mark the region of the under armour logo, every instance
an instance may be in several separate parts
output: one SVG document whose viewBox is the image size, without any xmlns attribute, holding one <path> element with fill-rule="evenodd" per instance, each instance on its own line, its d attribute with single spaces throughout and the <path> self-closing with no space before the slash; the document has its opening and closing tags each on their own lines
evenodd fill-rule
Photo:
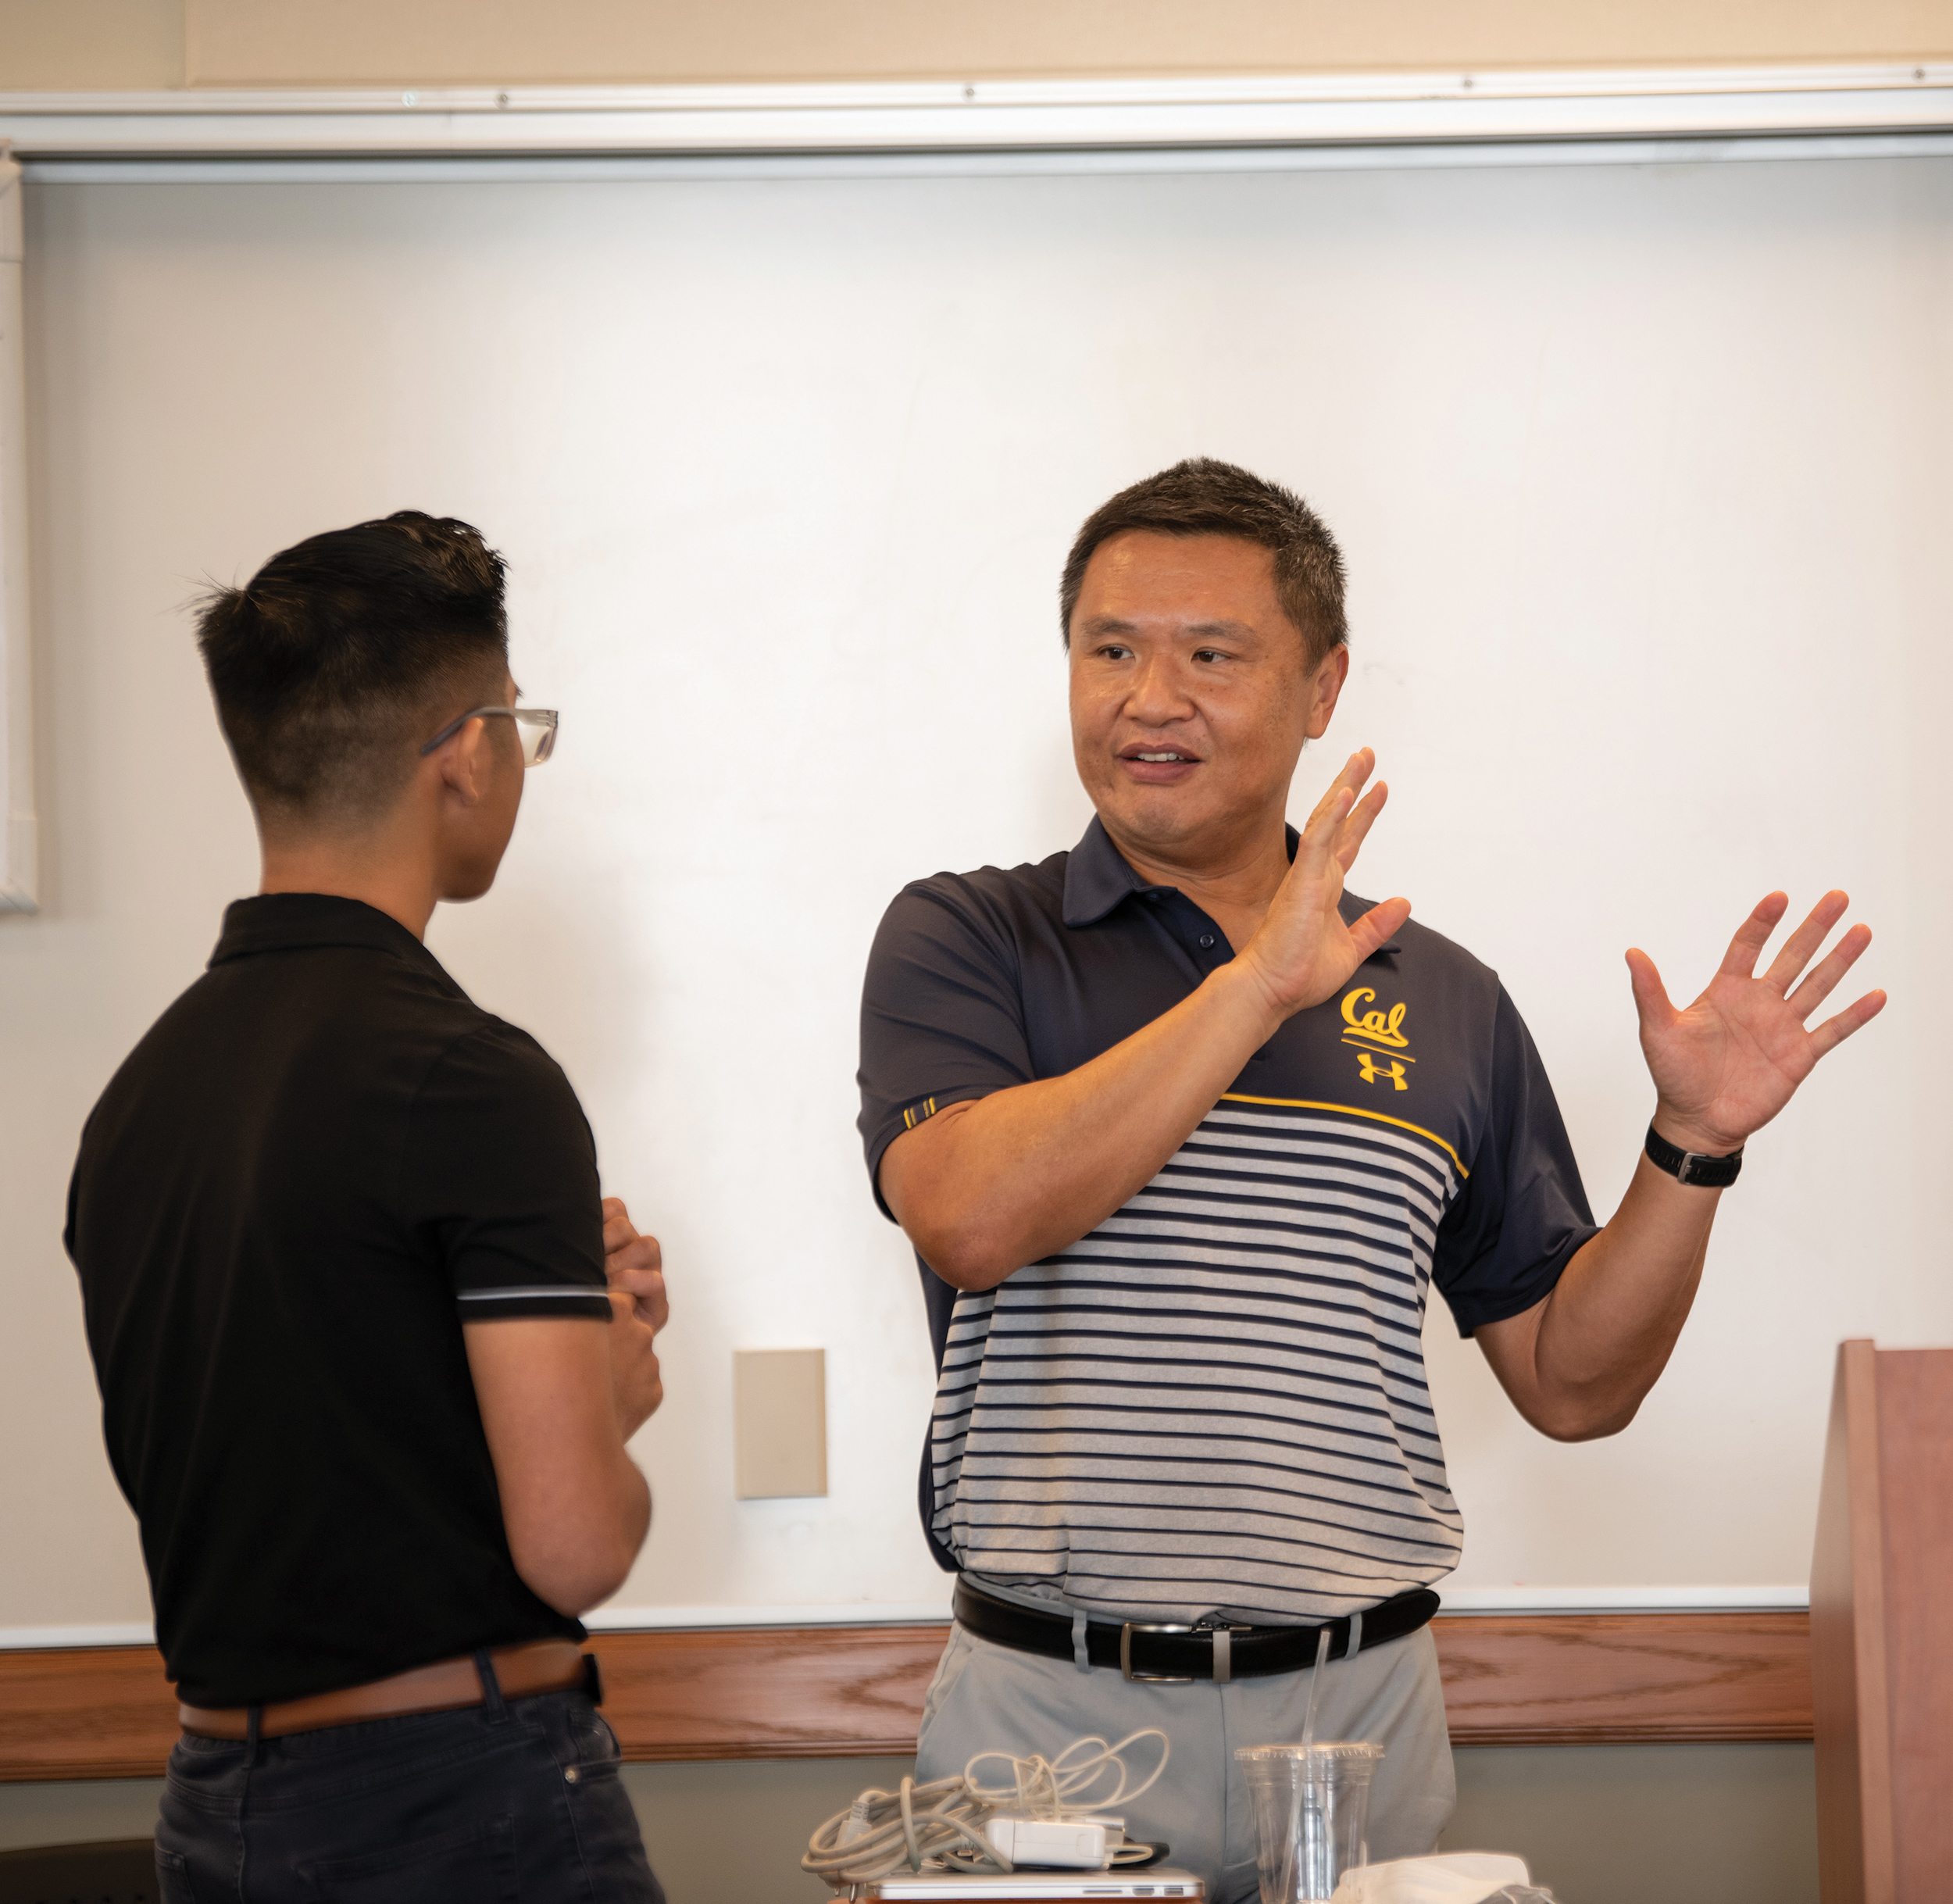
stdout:
<svg viewBox="0 0 1953 1904">
<path fill-rule="evenodd" d="M 1359 1054 L 1359 1076 L 1368 1084 L 1387 1080 L 1397 1091 L 1408 1090 L 1408 1077 L 1404 1062 L 1400 1059 L 1391 1059 L 1380 1064 L 1375 1054 L 1365 1050 Z"/>
</svg>

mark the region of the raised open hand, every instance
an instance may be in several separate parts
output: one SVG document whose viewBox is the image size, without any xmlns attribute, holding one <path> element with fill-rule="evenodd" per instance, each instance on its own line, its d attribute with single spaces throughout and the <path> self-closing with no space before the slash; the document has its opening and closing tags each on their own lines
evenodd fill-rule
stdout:
<svg viewBox="0 0 1953 1904">
<path fill-rule="evenodd" d="M 1285 1017 L 1332 996 L 1361 963 L 1400 929 L 1411 911 L 1410 902 L 1400 897 L 1381 902 L 1348 927 L 1337 910 L 1344 877 L 1387 797 L 1387 786 L 1380 781 L 1366 795 L 1362 790 L 1376 766 L 1374 753 L 1366 748 L 1356 752 L 1319 803 L 1303 830 L 1293 863 L 1259 929 L 1240 956 L 1266 987 L 1270 1002 Z"/>
<path fill-rule="evenodd" d="M 1849 902 L 1843 891 L 1832 891 L 1822 898 L 1760 977 L 1755 970 L 1770 935 L 1787 913 L 1789 898 L 1780 891 L 1765 898 L 1739 929 L 1708 988 L 1683 1011 L 1672 1005 L 1651 959 L 1638 948 L 1626 952 L 1644 1052 L 1658 1094 L 1655 1127 L 1668 1141 L 1692 1151 L 1722 1156 L 1737 1149 L 1780 1112 L 1822 1056 L 1876 1015 L 1887 1002 L 1883 990 L 1873 990 L 1810 1031 L 1805 1023 L 1870 943 L 1870 928 L 1854 924 L 1819 963 L 1809 964 Z"/>
</svg>

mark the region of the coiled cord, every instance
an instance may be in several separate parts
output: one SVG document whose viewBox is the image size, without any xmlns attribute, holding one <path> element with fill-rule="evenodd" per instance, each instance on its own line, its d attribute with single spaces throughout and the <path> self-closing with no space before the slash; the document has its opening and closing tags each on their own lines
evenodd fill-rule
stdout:
<svg viewBox="0 0 1953 1904">
<path fill-rule="evenodd" d="M 864 1883 L 905 1868 L 918 1870 L 931 1857 L 961 1871 L 1012 1870 L 1014 1866 L 991 1848 L 980 1828 L 986 1820 L 1006 1808 L 1037 1820 L 1057 1820 L 1096 1815 L 1137 1799 L 1162 1775 L 1171 1750 L 1166 1733 L 1157 1728 L 1143 1728 L 1112 1745 L 1097 1736 L 1080 1738 L 1051 1760 L 1036 1754 L 1025 1759 L 996 1749 L 973 1756 L 962 1774 L 919 1784 L 906 1777 L 894 1793 L 870 1788 L 813 1833 L 802 1868 L 834 1882 Z M 1137 1784 L 1122 1755 L 1137 1742 L 1150 1738 L 1159 1741 L 1159 1762 Z M 992 1759 L 1004 1760 L 1012 1769 L 1009 1785 L 987 1786 L 973 1776 L 977 1766 Z M 1146 1847 L 1129 1845 L 1122 1863 L 1150 1856 Z M 1116 1772 L 1111 1791 L 1095 1793 L 1093 1788 Z"/>
</svg>

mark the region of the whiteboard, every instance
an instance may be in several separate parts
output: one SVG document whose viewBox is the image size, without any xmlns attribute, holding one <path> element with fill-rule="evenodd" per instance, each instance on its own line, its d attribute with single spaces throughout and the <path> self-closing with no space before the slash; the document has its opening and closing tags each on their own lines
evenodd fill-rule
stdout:
<svg viewBox="0 0 1953 1904">
<path fill-rule="evenodd" d="M 563 724 L 494 895 L 438 916 L 430 942 L 465 985 L 561 1057 L 591 1115 L 607 1184 L 664 1239 L 673 1293 L 665 1408 L 635 1444 L 658 1497 L 655 1529 L 613 1619 L 887 1616 L 947 1599 L 916 1524 L 913 1478 L 933 1382 L 917 1278 L 902 1238 L 873 1211 L 852 1121 L 859 978 L 880 910 L 909 878 L 1066 848 L 1090 816 L 1070 768 L 1055 588 L 1076 524 L 1112 490 L 1187 453 L 1226 456 L 1301 488 L 1341 536 L 1352 573 L 1353 676 L 1329 742 L 1303 759 L 1299 813 L 1353 745 L 1375 745 L 1394 794 L 1353 884 L 1391 893 L 1500 970 L 1544 1052 L 1599 1213 L 1625 1187 L 1650 1107 L 1621 952 L 1638 942 L 1691 994 L 1757 896 L 1844 884 L 1879 934 L 1862 970 L 1894 1002 L 1761 1138 L 1720 1219 L 1701 1301 L 1666 1376 L 1626 1434 L 1563 1448 L 1526 1429 L 1435 1305 L 1427 1349 L 1467 1543 L 1451 1591 L 1476 1605 L 1764 1601 L 1805 1577 L 1833 1345 L 1953 1341 L 1953 1291 L 1937 1220 L 1946 1109 L 1948 759 L 1953 159 L 1878 157 L 1805 163 L 1179 172 L 785 177 L 50 182 L 29 188 L 35 595 L 49 677 L 42 916 L 0 923 L 0 1184 L 7 1220 L 0 1432 L 21 1456 L 0 1475 L 0 1628 L 101 1631 L 147 1616 L 131 1524 L 107 1474 L 59 1224 L 79 1121 L 127 1045 L 202 966 L 224 902 L 252 887 L 253 836 L 208 707 L 182 605 L 204 575 L 240 578 L 302 535 L 407 505 L 469 517 L 509 554 L 516 677 Z M 730 1442 L 731 1351 L 819 1345 L 829 1355 L 830 1494 L 823 1500 L 735 1502 Z"/>
<path fill-rule="evenodd" d="M 21 169 L 0 147 L 0 913 L 32 911 L 37 888 L 33 764 L 26 515 L 25 375 L 22 311 L 23 229 Z"/>
</svg>

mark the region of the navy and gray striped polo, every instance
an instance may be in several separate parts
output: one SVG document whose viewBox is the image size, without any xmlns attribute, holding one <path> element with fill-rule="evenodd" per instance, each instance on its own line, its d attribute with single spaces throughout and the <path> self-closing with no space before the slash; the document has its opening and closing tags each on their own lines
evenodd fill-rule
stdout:
<svg viewBox="0 0 1953 1904">
<path fill-rule="evenodd" d="M 1420 1334 L 1434 1281 L 1464 1334 L 1539 1302 L 1595 1229 L 1553 1094 L 1526 1030 L 1494 974 L 1450 941 L 1411 922 L 1329 1000 L 1285 1023 L 1152 1181 L 1091 1234 L 983 1294 L 955 1291 L 919 1259 L 939 1375 L 920 1487 L 924 1528 L 941 1563 L 1117 1619 L 1301 1623 L 1341 1615 L 1438 1579 L 1457 1563 L 1462 1533 L 1423 1372 Z M 1033 866 L 937 876 L 908 886 L 886 913 L 870 956 L 863 999 L 861 1127 L 872 1181 L 890 1142 L 945 1106 L 1076 1069 L 1173 1007 L 1233 955 L 1218 925 L 1181 892 L 1142 882 L 1094 820 L 1077 848 Z M 1350 920 L 1369 903 L 1345 897 Z"/>
</svg>

